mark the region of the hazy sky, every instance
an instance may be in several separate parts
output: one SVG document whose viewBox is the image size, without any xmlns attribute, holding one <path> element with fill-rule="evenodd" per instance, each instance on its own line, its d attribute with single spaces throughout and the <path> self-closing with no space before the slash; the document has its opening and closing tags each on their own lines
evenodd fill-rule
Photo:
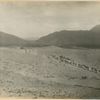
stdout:
<svg viewBox="0 0 100 100">
<path fill-rule="evenodd" d="M 71 30 L 69 29 L 78 30 L 91 29 L 94 25 L 99 24 L 100 24 L 100 2 L 62 2 L 52 2 L 48 1 L 50 2 L 1 2 L 0 5 L 0 31 L 3 31 L 8 33 L 11 34 L 17 35 L 17 36 L 25 38 L 30 37 L 38 37 L 51 33 L 55 31 L 64 30 Z"/>
</svg>

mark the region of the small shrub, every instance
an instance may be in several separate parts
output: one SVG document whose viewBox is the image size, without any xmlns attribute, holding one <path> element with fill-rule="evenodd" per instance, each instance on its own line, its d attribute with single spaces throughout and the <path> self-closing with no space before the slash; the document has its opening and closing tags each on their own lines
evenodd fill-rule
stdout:
<svg viewBox="0 0 100 100">
<path fill-rule="evenodd" d="M 80 78 L 84 79 L 87 79 L 87 76 L 83 76 Z"/>
<path fill-rule="evenodd" d="M 20 49 L 24 49 L 24 47 L 20 47 Z"/>
</svg>

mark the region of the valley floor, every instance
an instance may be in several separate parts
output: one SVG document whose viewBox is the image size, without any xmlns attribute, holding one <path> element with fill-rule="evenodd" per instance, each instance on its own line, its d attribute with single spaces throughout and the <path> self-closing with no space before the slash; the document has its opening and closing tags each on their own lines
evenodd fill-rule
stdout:
<svg viewBox="0 0 100 100">
<path fill-rule="evenodd" d="M 9 48 L 3 47 L 0 48 L 0 96 L 3 97 L 11 97 L 30 98 L 57 98 L 55 99 L 62 98 L 89 98 L 91 99 L 100 98 L 100 50 L 98 49 L 64 49 L 52 46 L 51 47 L 31 48 L 10 47 Z M 78 67 L 77 66 L 78 64 L 82 65 L 89 66 L 89 70 L 87 69 L 82 68 L 82 66 Z M 77 65 L 72 64 L 72 61 L 76 62 Z M 94 67 L 97 71 L 91 71 Z M 64 59 L 66 58 L 67 60 Z"/>
</svg>

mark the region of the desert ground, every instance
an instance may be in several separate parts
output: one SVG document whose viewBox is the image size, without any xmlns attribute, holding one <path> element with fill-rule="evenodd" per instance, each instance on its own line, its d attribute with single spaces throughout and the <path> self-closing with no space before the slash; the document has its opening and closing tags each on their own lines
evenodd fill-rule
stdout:
<svg viewBox="0 0 100 100">
<path fill-rule="evenodd" d="M 50 46 L 46 47 L 26 47 L 22 48 L 18 47 L 0 47 L 0 96 L 3 97 L 8 97 L 29 98 L 57 98 L 55 99 L 62 98 L 100 98 L 100 49 L 86 49 L 82 48 L 74 49 L 66 49 L 58 47 L 53 46 Z"/>
</svg>

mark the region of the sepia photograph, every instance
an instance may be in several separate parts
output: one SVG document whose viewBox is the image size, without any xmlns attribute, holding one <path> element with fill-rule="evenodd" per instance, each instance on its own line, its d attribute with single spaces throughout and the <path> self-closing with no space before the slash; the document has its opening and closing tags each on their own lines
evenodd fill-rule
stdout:
<svg viewBox="0 0 100 100">
<path fill-rule="evenodd" d="M 29 1 L 10 1 L 0 2 L 0 98 L 5 97 L 5 98 L 32 99 L 100 99 L 100 1 L 41 1 Z"/>
</svg>

